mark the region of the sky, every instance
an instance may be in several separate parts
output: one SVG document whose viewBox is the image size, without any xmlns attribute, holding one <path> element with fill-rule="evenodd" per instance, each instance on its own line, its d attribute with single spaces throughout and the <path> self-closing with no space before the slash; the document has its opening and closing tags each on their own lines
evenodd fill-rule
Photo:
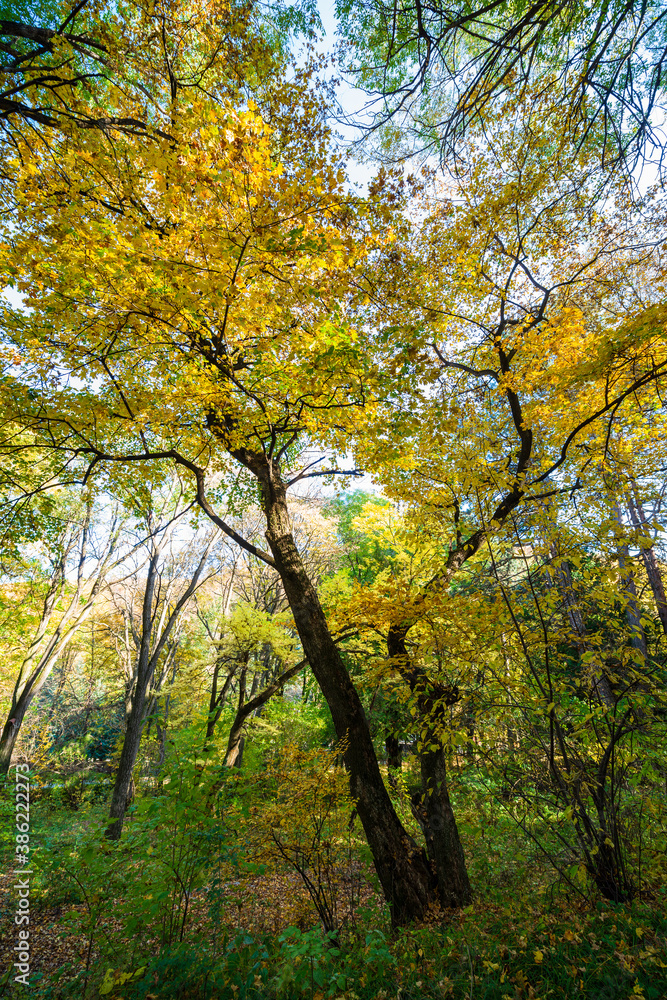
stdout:
<svg viewBox="0 0 667 1000">
<path fill-rule="evenodd" d="M 319 0 L 318 7 L 325 34 L 317 46 L 318 51 L 328 55 L 333 55 L 335 49 L 337 20 L 335 14 L 335 4 L 330 0 Z M 367 94 L 343 80 L 337 91 L 338 99 L 345 115 L 352 116 L 361 112 L 368 101 Z M 354 186 L 365 192 L 369 181 L 377 171 L 374 165 L 361 163 L 357 160 L 351 160 L 348 169 L 350 180 Z M 344 146 L 351 146 L 360 136 L 360 130 L 352 126 L 335 122 L 334 126 Z"/>
</svg>

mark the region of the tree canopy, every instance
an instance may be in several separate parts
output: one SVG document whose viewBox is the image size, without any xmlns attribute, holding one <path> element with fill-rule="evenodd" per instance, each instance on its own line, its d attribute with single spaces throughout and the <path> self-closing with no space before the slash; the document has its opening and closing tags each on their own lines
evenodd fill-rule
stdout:
<svg viewBox="0 0 667 1000">
<path fill-rule="evenodd" d="M 421 145 L 439 152 L 446 163 L 466 134 L 483 124 L 487 113 L 513 94 L 556 89 L 561 103 L 562 124 L 577 150 L 595 142 L 609 165 L 622 164 L 631 169 L 646 156 L 662 163 L 664 90 L 664 60 L 667 49 L 664 5 L 627 0 L 595 6 L 582 3 L 511 3 L 501 0 L 482 5 L 463 3 L 447 6 L 410 1 L 399 4 L 340 0 L 336 6 L 344 41 L 344 60 L 355 80 L 373 96 L 371 122 L 375 129 L 396 120 L 398 133 L 407 126 Z"/>
<path fill-rule="evenodd" d="M 2 773 L 18 777 L 29 764 L 40 784 L 34 800 L 96 821 L 67 832 L 54 856 L 85 899 L 89 957 L 66 981 L 85 995 L 168 995 L 174 983 L 202 998 L 215 975 L 241 996 L 348 995 L 371 982 L 354 964 L 362 953 L 396 983 L 434 970 L 400 968 L 396 948 L 420 926 L 437 936 L 482 905 L 511 906 L 502 871 L 544 929 L 549 892 L 574 922 L 574 904 L 620 915 L 641 904 L 654 942 L 628 965 L 612 951 L 619 998 L 661 976 L 659 900 L 664 872 L 665 680 L 667 621 L 664 575 L 666 314 L 665 195 L 624 168 L 654 140 L 650 103 L 659 103 L 662 15 L 659 9 L 493 6 L 456 11 L 347 5 L 339 11 L 346 56 L 366 84 L 382 88 L 385 137 L 399 159 L 418 140 L 437 143 L 440 160 L 381 164 L 364 195 L 350 190 L 345 152 L 330 125 L 336 83 L 310 45 L 293 52 L 289 34 L 311 35 L 318 21 L 312 9 L 174 3 L 25 7 L 20 20 L 0 21 L 6 51 L 0 253 L 9 294 L 2 299 L 0 411 Z M 532 986 L 517 955 L 469 959 L 465 981 L 440 971 L 460 997 L 483 981 L 500 996 L 508 975 L 523 996 L 552 988 L 542 974 L 548 948 L 558 957 L 564 996 L 603 986 L 583 957 L 572 975 L 547 930 L 533 948 Z M 242 892 L 294 879 L 312 910 L 290 929 L 277 908 L 271 937 L 229 945 L 229 933 L 245 934 Z M 128 856 L 134 888 L 117 913 L 134 950 L 112 966 L 103 908 L 117 903 Z M 200 903 L 219 954 L 188 939 Z M 383 917 L 360 916 L 363 895 L 375 900 Z M 29 854 L 28 839 L 12 845 L 17 866 Z M 311 978 L 298 979 L 305 954 Z"/>
</svg>

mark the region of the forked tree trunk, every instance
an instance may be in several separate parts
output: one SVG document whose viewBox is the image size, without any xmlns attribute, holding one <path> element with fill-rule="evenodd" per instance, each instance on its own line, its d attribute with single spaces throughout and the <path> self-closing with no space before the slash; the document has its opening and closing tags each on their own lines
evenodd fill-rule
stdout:
<svg viewBox="0 0 667 1000">
<path fill-rule="evenodd" d="M 244 706 L 246 702 L 246 682 L 249 657 L 246 653 L 239 678 L 238 703 L 236 715 L 229 734 L 225 763 L 229 767 L 241 768 L 244 738 L 243 737 L 246 720 L 249 713 L 244 711 Z"/>
<path fill-rule="evenodd" d="M 206 730 L 203 748 L 205 753 L 212 749 L 212 742 L 216 726 L 223 711 L 227 695 L 235 676 L 238 665 L 234 663 L 228 672 L 220 692 L 218 692 L 218 684 L 219 674 L 226 658 L 220 657 L 216 662 L 212 679 Z"/>
<path fill-rule="evenodd" d="M 165 624 L 163 617 L 160 624 L 161 632 L 155 639 L 156 624 L 153 601 L 159 574 L 158 567 L 162 545 L 155 546 L 150 560 L 142 605 L 142 628 L 135 687 L 113 791 L 110 809 L 110 821 L 105 832 L 105 838 L 112 840 L 120 840 L 125 813 L 133 794 L 133 772 L 140 746 L 144 724 L 146 720 L 147 694 L 157 663 L 179 619 L 182 610 L 196 590 L 213 541 L 212 537 L 206 546 L 187 588 L 176 603 Z"/>
<path fill-rule="evenodd" d="M 244 727 L 249 716 L 254 713 L 257 717 L 266 703 L 277 693 L 282 690 L 285 684 L 300 672 L 303 668 L 305 661 L 302 660 L 278 676 L 261 691 L 253 696 L 247 701 L 242 701 L 230 730 L 225 760 L 225 767 L 240 767 L 239 758 L 242 754 L 242 744 Z M 212 785 L 209 795 L 215 794 L 222 786 L 222 780 L 220 776 Z M 252 690 L 256 690 L 255 683 Z"/>
<path fill-rule="evenodd" d="M 422 828 L 433 873 L 438 900 L 442 906 L 448 908 L 464 906 L 471 902 L 472 894 L 464 854 L 448 791 L 445 755 L 438 729 L 438 721 L 444 725 L 446 707 L 460 701 L 458 687 L 448 687 L 429 677 L 409 656 L 406 644 L 407 626 L 393 625 L 388 634 L 388 653 L 416 697 L 420 716 L 423 721 L 419 750 L 421 777 L 421 791 L 413 795 L 414 812 Z"/>
<path fill-rule="evenodd" d="M 94 570 L 86 579 L 85 570 L 91 559 L 88 546 L 92 514 L 92 501 L 86 503 L 86 512 L 83 524 L 74 530 L 64 542 L 58 562 L 52 573 L 44 600 L 40 621 L 21 667 L 15 684 L 8 716 L 0 737 L 0 773 L 7 773 L 18 734 L 28 709 L 47 681 L 62 652 L 67 649 L 80 627 L 89 617 L 109 571 L 118 561 L 112 562 L 121 526 L 115 516 L 112 522 L 104 551 L 100 558 L 94 559 Z M 76 550 L 77 557 L 76 578 L 71 590 L 66 592 L 66 569 Z M 65 608 L 57 612 L 58 622 L 52 634 L 46 638 L 59 602 L 65 598 Z"/>
</svg>

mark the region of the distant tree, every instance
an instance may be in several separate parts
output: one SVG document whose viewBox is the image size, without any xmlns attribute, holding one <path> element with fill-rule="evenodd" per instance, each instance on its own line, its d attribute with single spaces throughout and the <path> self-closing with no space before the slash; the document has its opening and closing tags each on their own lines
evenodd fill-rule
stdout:
<svg viewBox="0 0 667 1000">
<path fill-rule="evenodd" d="M 133 773 L 145 725 L 151 706 L 150 691 L 152 685 L 156 694 L 165 681 L 177 651 L 177 633 L 183 612 L 198 589 L 216 569 L 210 566 L 209 556 L 218 533 L 214 530 L 194 549 L 189 547 L 176 558 L 170 548 L 174 524 L 187 505 L 181 503 L 182 494 L 172 503 L 159 503 L 159 496 L 152 497 L 145 518 L 146 539 L 144 543 L 147 557 L 146 574 L 139 592 L 135 589 L 125 601 L 122 584 L 116 599 L 122 605 L 123 613 L 135 650 L 131 674 L 126 685 L 126 711 L 125 726 L 110 808 L 110 822 L 106 831 L 107 839 L 120 840 L 125 813 L 133 795 Z"/>
<path fill-rule="evenodd" d="M 50 538 L 45 538 L 41 546 L 44 565 L 37 570 L 34 624 L 15 681 L 8 714 L 0 738 L 0 773 L 7 773 L 16 741 L 26 714 L 35 698 L 44 686 L 60 657 L 75 637 L 82 624 L 89 619 L 112 571 L 124 557 L 124 551 L 119 557 L 116 551 L 122 527 L 122 521 L 117 511 L 112 511 L 108 523 L 104 525 L 91 497 L 84 494 L 77 505 L 76 498 L 69 497 L 71 505 L 69 515 L 63 515 L 60 531 Z"/>
</svg>

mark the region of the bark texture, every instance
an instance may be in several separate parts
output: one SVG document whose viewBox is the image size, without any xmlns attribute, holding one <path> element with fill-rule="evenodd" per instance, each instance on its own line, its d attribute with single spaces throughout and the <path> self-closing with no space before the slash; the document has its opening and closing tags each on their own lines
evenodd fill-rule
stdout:
<svg viewBox="0 0 667 1000">
<path fill-rule="evenodd" d="M 438 894 L 441 905 L 447 908 L 465 906 L 471 902 L 472 894 L 463 850 L 448 791 L 445 753 L 439 743 L 437 732 L 431 729 L 422 734 L 426 747 L 420 755 L 423 803 L 425 818 L 425 833 L 428 853 L 437 877 Z"/>
</svg>

